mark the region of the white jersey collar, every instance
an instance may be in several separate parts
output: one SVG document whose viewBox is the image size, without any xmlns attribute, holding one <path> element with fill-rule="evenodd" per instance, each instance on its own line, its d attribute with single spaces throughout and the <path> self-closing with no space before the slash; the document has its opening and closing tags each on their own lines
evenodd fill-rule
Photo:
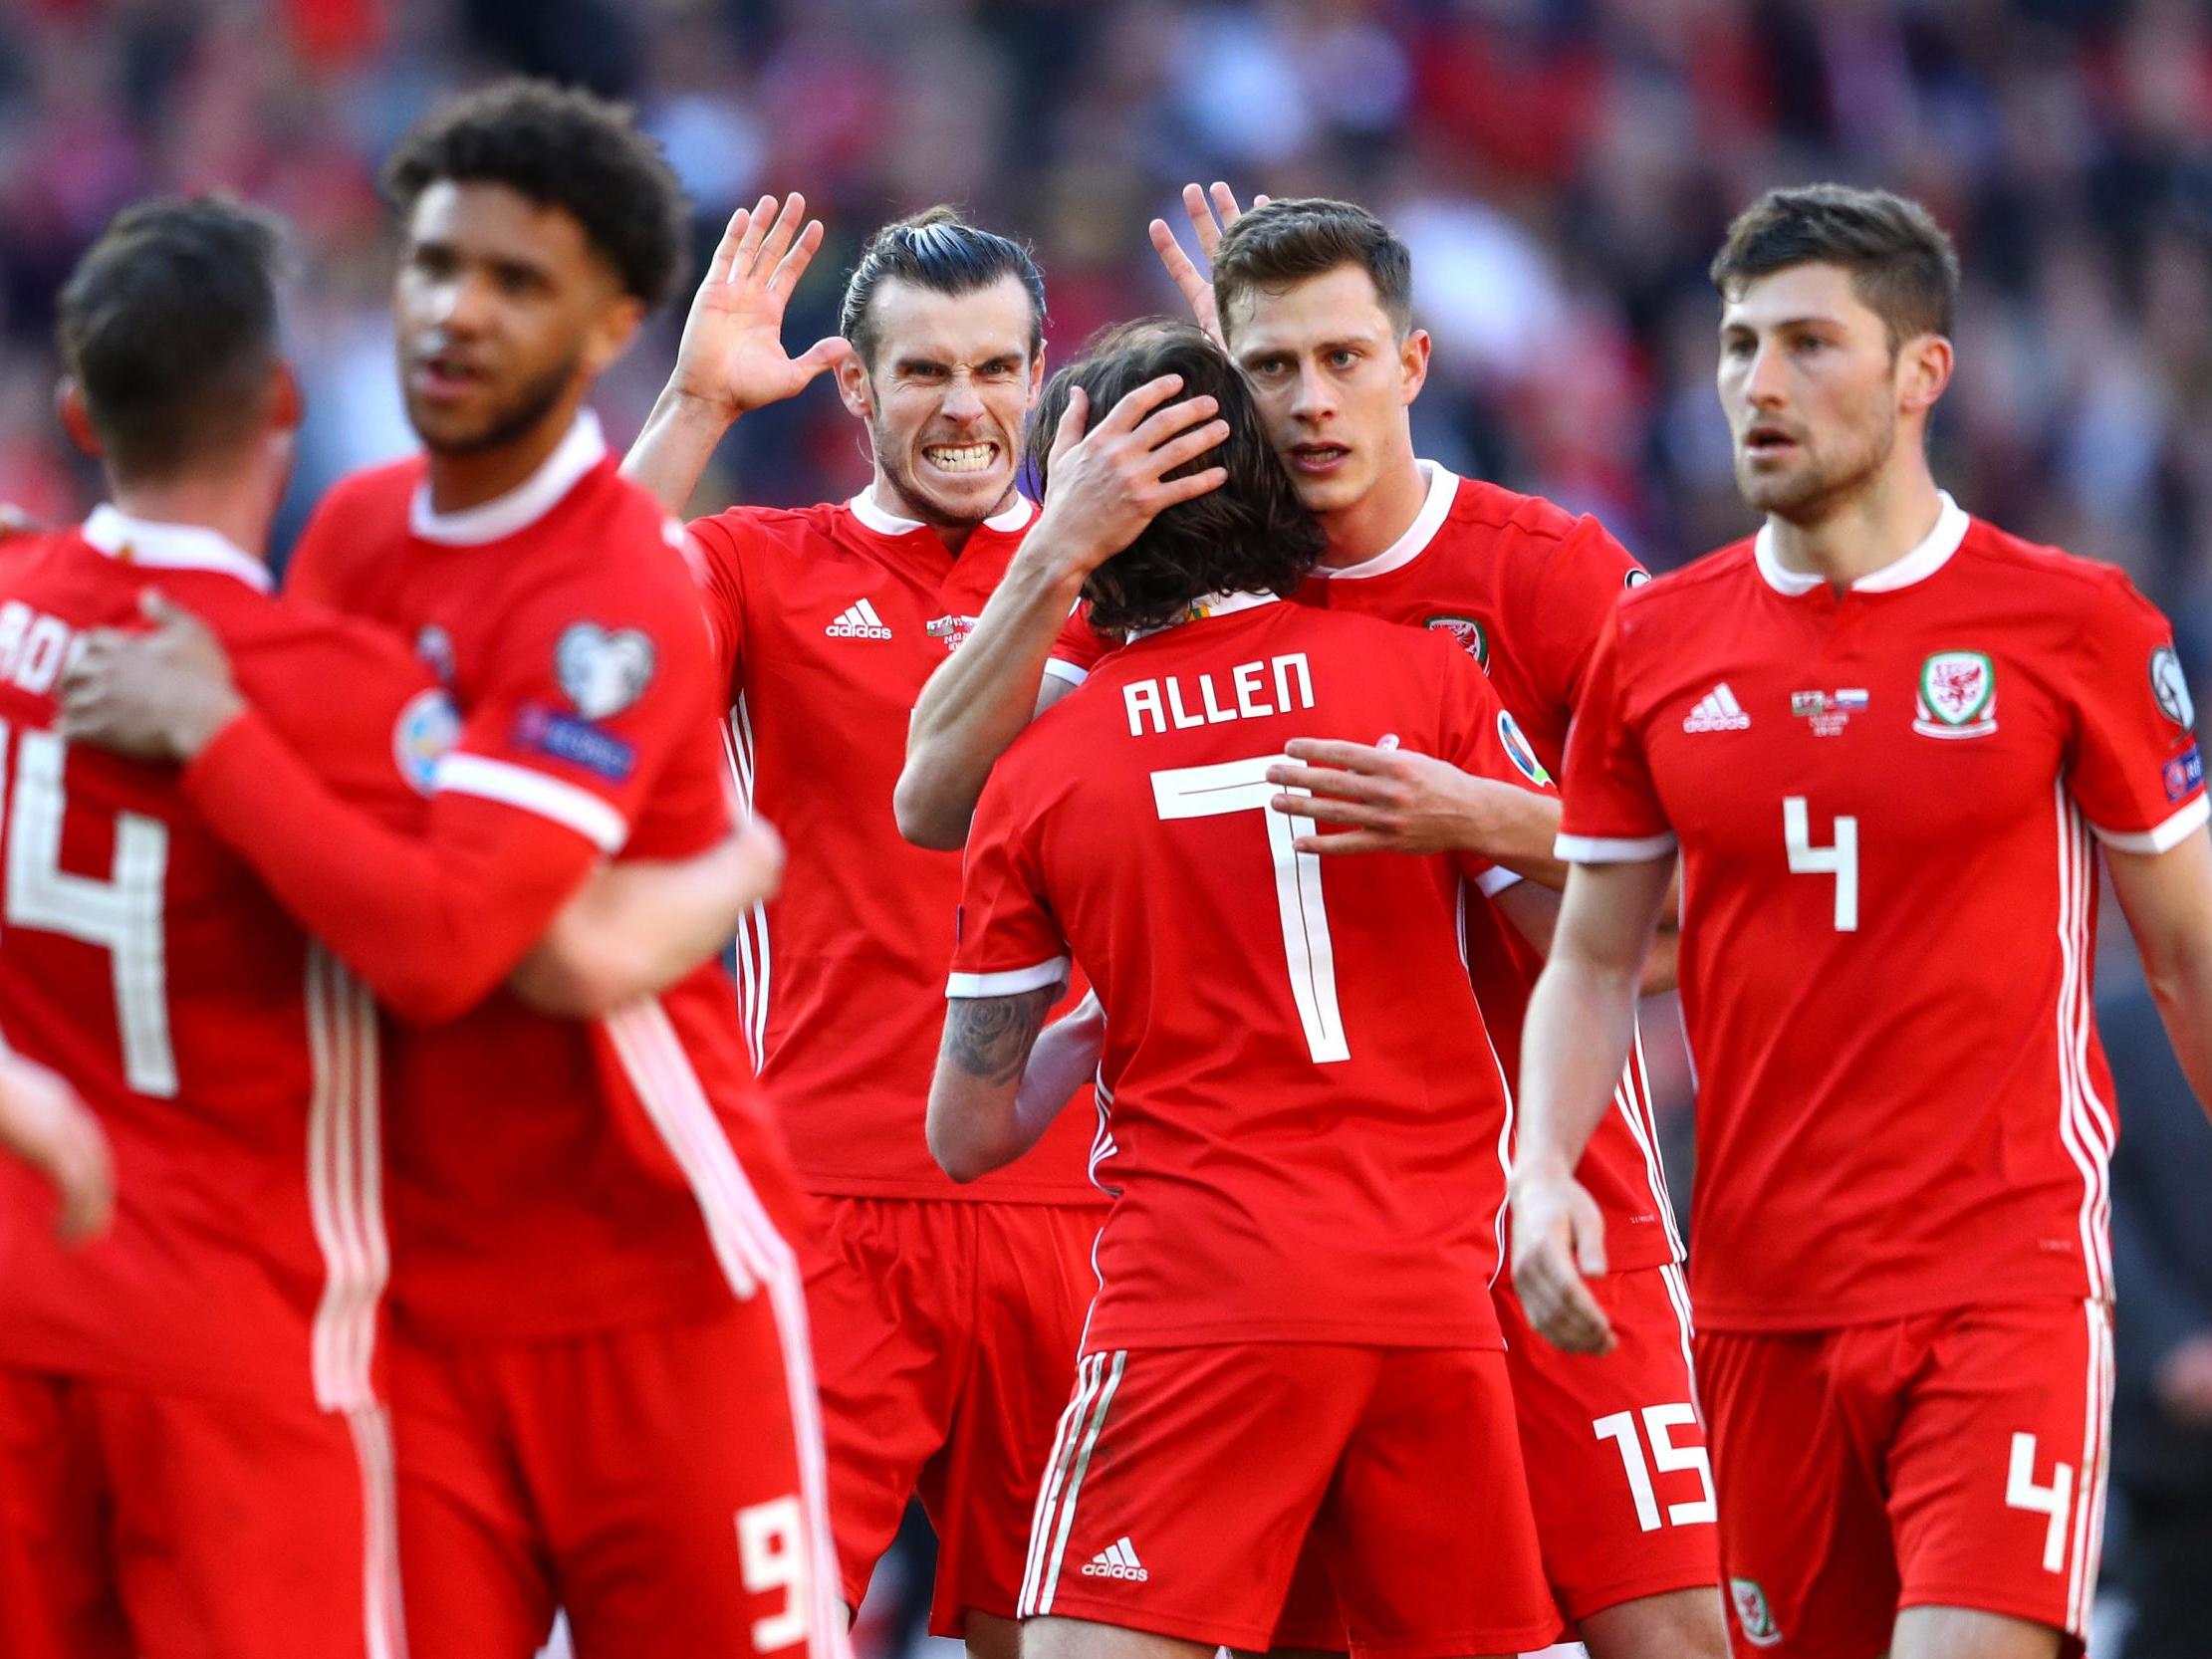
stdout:
<svg viewBox="0 0 2212 1659">
<path fill-rule="evenodd" d="M 1389 547 L 1361 563 L 1346 567 L 1317 566 L 1315 576 L 1331 580 L 1363 580 L 1381 576 L 1405 567 L 1427 549 L 1447 517 L 1461 480 L 1455 473 L 1433 461 L 1420 460 L 1416 463 L 1428 481 L 1423 503 L 1410 527 Z"/>
<path fill-rule="evenodd" d="M 445 545 L 472 546 L 493 543 L 521 532 L 553 510 L 585 475 L 600 463 L 608 452 L 600 423 L 592 409 L 582 409 L 564 439 L 530 477 L 506 494 L 474 507 L 443 514 L 433 510 L 427 478 L 417 487 L 410 505 L 410 531 L 420 539 Z"/>
<path fill-rule="evenodd" d="M 1958 550 L 1972 521 L 1947 492 L 1939 491 L 1940 510 L 1936 523 L 1926 537 L 1902 557 L 1849 584 L 1851 591 L 1865 592 L 1893 592 L 1914 585 L 1935 574 Z M 1754 559 L 1761 576 L 1776 591 L 1790 596 L 1801 596 L 1825 585 L 1826 579 L 1817 574 L 1799 573 L 1782 565 L 1774 551 L 1772 527 L 1762 526 L 1754 540 Z"/>
<path fill-rule="evenodd" d="M 80 530 L 86 542 L 104 554 L 119 561 L 150 569 L 181 569 L 207 571 L 231 576 L 265 592 L 274 586 L 268 566 L 239 548 L 218 532 L 204 527 L 144 520 L 127 515 L 112 505 L 103 504 L 90 515 Z"/>
<path fill-rule="evenodd" d="M 1280 595 L 1266 592 L 1231 592 L 1210 593 L 1194 599 L 1177 620 L 1157 627 L 1129 630 L 1128 639 L 1135 640 L 1191 620 L 1228 614 L 1280 602 Z"/>
<path fill-rule="evenodd" d="M 871 486 L 850 499 L 848 506 L 863 527 L 878 534 L 889 536 L 903 535 L 926 527 L 923 522 L 889 512 L 874 500 Z M 986 527 L 999 532 L 1018 532 L 1028 524 L 1035 510 L 1028 498 L 1017 491 L 1010 507 L 984 521 Z"/>
</svg>

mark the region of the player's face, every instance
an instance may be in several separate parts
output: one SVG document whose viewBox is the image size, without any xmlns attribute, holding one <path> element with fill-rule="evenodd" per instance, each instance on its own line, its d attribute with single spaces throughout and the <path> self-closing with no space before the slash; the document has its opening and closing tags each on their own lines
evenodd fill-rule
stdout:
<svg viewBox="0 0 2212 1659">
<path fill-rule="evenodd" d="M 393 295 L 402 389 L 410 422 L 427 448 L 446 455 L 494 449 L 536 433 L 548 419 L 566 420 L 593 380 L 626 345 L 643 313 L 572 215 L 496 183 L 437 181 L 421 192 L 409 217 Z"/>
<path fill-rule="evenodd" d="M 870 300 L 874 344 L 871 363 L 850 360 L 840 368 L 840 390 L 850 410 L 867 420 L 878 473 L 908 516 L 941 529 L 973 526 L 1010 504 L 1027 416 L 1041 389 L 1043 359 L 1029 348 L 1035 318 L 1028 291 L 1011 275 L 982 290 L 951 296 L 892 279 L 882 282 Z"/>
<path fill-rule="evenodd" d="M 1412 447 L 1407 410 L 1424 382 L 1430 345 L 1425 331 L 1413 330 L 1401 342 L 1367 272 L 1348 264 L 1273 293 L 1252 289 L 1233 303 L 1224 321 L 1230 350 L 1254 392 L 1271 440 L 1308 509 L 1323 515 L 1355 505 L 1389 470 L 1411 463 Z"/>
<path fill-rule="evenodd" d="M 1795 522 L 1817 522 L 1880 472 L 1896 448 L 1900 404 L 1912 401 L 1902 384 L 1910 354 L 1891 353 L 1881 318 L 1857 298 L 1849 271 L 1829 264 L 1805 264 L 1753 280 L 1723 308 L 1718 390 L 1731 429 L 1736 480 L 1750 506 Z"/>
</svg>

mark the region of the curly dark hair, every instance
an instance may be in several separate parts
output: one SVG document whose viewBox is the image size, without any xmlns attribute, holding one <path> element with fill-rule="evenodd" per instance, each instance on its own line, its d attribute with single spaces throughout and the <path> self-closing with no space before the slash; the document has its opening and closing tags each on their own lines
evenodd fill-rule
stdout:
<svg viewBox="0 0 2212 1659">
<path fill-rule="evenodd" d="M 58 298 L 56 333 L 66 370 L 78 383 L 108 468 L 119 479 L 135 482 L 167 481 L 246 436 L 263 414 L 265 384 L 280 354 L 278 284 L 284 228 L 274 217 L 221 194 L 142 202 L 122 211 L 81 259 Z"/>
<path fill-rule="evenodd" d="M 1231 432 L 1225 442 L 1167 475 L 1174 478 L 1222 465 L 1229 477 L 1217 490 L 1162 510 L 1128 547 L 1093 572 L 1083 590 L 1094 625 L 1108 632 L 1157 627 L 1178 620 L 1194 600 L 1210 593 L 1232 592 L 1294 592 L 1319 561 L 1326 541 L 1321 525 L 1302 503 L 1271 445 L 1243 376 L 1208 337 L 1187 322 L 1152 317 L 1112 327 L 1090 341 L 1084 356 L 1052 376 L 1032 424 L 1028 452 L 1042 492 L 1049 488 L 1049 451 L 1075 386 L 1086 390 L 1093 422 L 1104 417 L 1121 398 L 1157 376 L 1182 375 L 1181 397 L 1212 394 Z"/>
<path fill-rule="evenodd" d="M 635 127 L 631 111 L 582 90 L 516 77 L 481 88 L 440 108 L 409 131 L 382 169 L 383 194 L 403 218 L 428 186 L 439 181 L 501 183 L 539 204 L 564 209 L 578 221 L 594 249 L 614 269 L 627 293 L 652 308 L 666 300 L 687 252 L 688 224 L 684 194 L 657 143 Z"/>
</svg>

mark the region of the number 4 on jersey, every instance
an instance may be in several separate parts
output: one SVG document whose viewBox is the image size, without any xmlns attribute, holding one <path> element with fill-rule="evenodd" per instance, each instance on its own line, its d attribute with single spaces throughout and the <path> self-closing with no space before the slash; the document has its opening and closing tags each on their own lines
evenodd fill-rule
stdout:
<svg viewBox="0 0 2212 1659">
<path fill-rule="evenodd" d="M 1840 815 L 1834 822 L 1834 839 L 1829 845 L 1814 845 L 1810 838 L 1808 804 L 1804 797 L 1794 796 L 1783 799 L 1784 822 L 1788 866 L 1794 873 L 1827 874 L 1835 876 L 1835 930 L 1853 933 L 1858 927 L 1858 879 L 1857 819 Z"/>
</svg>

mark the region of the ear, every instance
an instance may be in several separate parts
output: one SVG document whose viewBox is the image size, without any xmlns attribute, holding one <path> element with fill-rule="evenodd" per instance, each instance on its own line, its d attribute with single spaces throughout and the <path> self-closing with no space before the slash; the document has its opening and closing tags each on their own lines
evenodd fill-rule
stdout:
<svg viewBox="0 0 2212 1659">
<path fill-rule="evenodd" d="M 1046 378 L 1047 345 L 1041 340 L 1030 365 L 1029 383 L 1026 408 L 1034 410 L 1040 398 Z"/>
<path fill-rule="evenodd" d="M 646 314 L 644 303 L 624 292 L 606 306 L 587 341 L 584 362 L 590 376 L 595 378 L 613 364 L 626 350 L 641 326 Z"/>
<path fill-rule="evenodd" d="M 1902 346 L 1898 353 L 1897 393 L 1900 412 L 1925 417 L 1947 388 L 1954 366 L 1953 345 L 1944 337 L 1929 334 L 1918 337 Z"/>
<path fill-rule="evenodd" d="M 850 413 L 863 420 L 873 419 L 873 390 L 867 367 L 860 353 L 855 352 L 839 362 L 834 370 L 840 399 Z"/>
<path fill-rule="evenodd" d="M 295 433 L 305 420 L 305 395 L 296 373 L 289 362 L 280 360 L 271 369 L 266 404 L 270 426 L 288 435 Z"/>
<path fill-rule="evenodd" d="M 1411 329 L 1399 349 L 1401 375 L 1401 401 L 1408 406 L 1417 398 L 1425 384 L 1431 358 L 1432 341 L 1426 330 Z"/>
<path fill-rule="evenodd" d="M 59 419 L 73 442 L 82 453 L 95 460 L 103 458 L 104 450 L 91 419 L 81 386 L 73 377 L 64 376 L 56 385 L 56 405 Z"/>
</svg>

